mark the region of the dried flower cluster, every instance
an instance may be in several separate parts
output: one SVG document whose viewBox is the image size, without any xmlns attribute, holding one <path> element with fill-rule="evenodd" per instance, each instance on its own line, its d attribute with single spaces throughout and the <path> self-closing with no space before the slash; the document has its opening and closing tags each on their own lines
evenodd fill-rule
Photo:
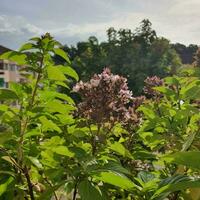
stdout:
<svg viewBox="0 0 200 200">
<path fill-rule="evenodd" d="M 132 127 L 139 124 L 141 120 L 141 116 L 142 117 L 140 112 L 137 112 L 137 108 L 145 101 L 146 97 L 144 96 L 137 96 L 139 97 L 134 97 L 132 103 L 132 107 L 131 105 L 128 109 L 127 115 L 128 115 L 130 116 L 126 117 L 126 120 L 124 124 L 126 125 L 126 127 L 130 129 L 130 127 Z"/>
<path fill-rule="evenodd" d="M 96 75 L 96 74 L 92 77 L 90 81 L 85 83 L 81 81 L 74 86 L 74 91 L 79 93 L 82 99 L 82 102 L 78 104 L 78 115 L 85 118 L 91 120 L 96 123 L 103 123 L 108 122 L 112 123 L 119 122 L 125 123 L 131 120 L 138 122 L 138 118 L 137 114 L 135 110 L 139 105 L 142 99 L 133 98 L 132 93 L 128 88 L 127 83 L 127 79 L 123 77 L 117 75 L 113 75 L 109 69 L 105 68 L 101 74 Z M 135 107 L 134 105 L 131 109 L 129 105 L 134 104 L 132 102 L 136 102 Z"/>
<path fill-rule="evenodd" d="M 157 91 L 154 89 L 153 88 L 153 87 L 162 86 L 164 84 L 163 80 L 156 76 L 152 76 L 154 77 L 147 77 L 144 82 L 145 84 L 145 85 L 143 90 L 145 94 L 149 97 L 156 98 L 161 96 L 161 94 Z"/>
</svg>

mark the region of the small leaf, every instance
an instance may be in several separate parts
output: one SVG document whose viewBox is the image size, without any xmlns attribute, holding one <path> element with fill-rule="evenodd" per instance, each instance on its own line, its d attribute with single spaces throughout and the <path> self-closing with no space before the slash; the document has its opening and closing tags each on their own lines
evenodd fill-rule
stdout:
<svg viewBox="0 0 200 200">
<path fill-rule="evenodd" d="M 59 147 L 54 147 L 53 152 L 57 153 L 57 154 L 69 157 L 74 157 L 75 154 L 69 150 L 66 146 L 57 146 Z"/>
</svg>

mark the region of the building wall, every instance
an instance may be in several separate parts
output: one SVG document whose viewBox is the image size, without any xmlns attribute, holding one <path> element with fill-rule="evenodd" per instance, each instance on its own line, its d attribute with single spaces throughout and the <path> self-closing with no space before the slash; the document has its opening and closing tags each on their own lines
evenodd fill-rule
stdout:
<svg viewBox="0 0 200 200">
<path fill-rule="evenodd" d="M 0 60 L 0 87 L 8 87 L 10 81 L 11 82 L 20 82 L 21 77 L 20 74 L 19 69 L 18 71 L 19 67 L 20 66 L 18 66 L 14 63 L 7 60 Z"/>
</svg>

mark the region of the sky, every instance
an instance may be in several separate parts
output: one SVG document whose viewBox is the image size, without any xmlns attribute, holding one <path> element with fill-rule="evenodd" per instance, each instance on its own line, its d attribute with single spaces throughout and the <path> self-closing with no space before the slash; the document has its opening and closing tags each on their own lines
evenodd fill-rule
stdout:
<svg viewBox="0 0 200 200">
<path fill-rule="evenodd" d="M 13 49 L 19 48 L 22 43 L 26 42 L 29 38 L 49 32 L 59 41 L 63 44 L 74 45 L 79 41 L 87 40 L 89 36 L 94 35 L 101 41 L 106 40 L 106 31 L 109 27 L 113 27 L 117 29 L 122 28 L 127 28 L 134 30 L 144 18 L 148 18 L 151 22 L 158 35 L 165 37 L 174 43 L 179 42 L 187 45 L 190 44 L 200 44 L 200 0 L 0 0 L 0 44 Z"/>
</svg>

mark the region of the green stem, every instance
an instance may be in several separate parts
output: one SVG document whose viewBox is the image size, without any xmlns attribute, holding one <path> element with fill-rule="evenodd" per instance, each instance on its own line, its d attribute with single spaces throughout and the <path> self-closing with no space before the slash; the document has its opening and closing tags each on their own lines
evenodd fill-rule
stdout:
<svg viewBox="0 0 200 200">
<path fill-rule="evenodd" d="M 24 136 L 25 132 L 26 132 L 29 121 L 30 120 L 28 116 L 26 116 L 24 120 L 23 116 L 21 119 L 20 125 L 21 127 L 20 136 L 18 150 L 18 164 L 22 170 L 22 172 L 26 179 L 28 186 L 29 190 L 29 194 L 31 199 L 32 200 L 36 199 L 34 197 L 33 189 L 31 181 L 29 174 L 29 171 L 26 165 L 24 167 L 23 159 L 24 161 L 24 154 L 23 150 Z M 28 106 L 30 108 L 32 108 L 35 100 L 35 98 L 37 91 L 39 82 L 42 76 L 41 77 L 42 68 L 44 60 L 44 54 L 41 59 L 40 66 L 39 65 L 40 70 L 37 76 L 36 82 L 31 96 L 31 99 Z"/>
<path fill-rule="evenodd" d="M 76 200 L 77 190 L 77 184 L 76 182 L 74 189 L 73 196 L 73 200 Z"/>
</svg>

